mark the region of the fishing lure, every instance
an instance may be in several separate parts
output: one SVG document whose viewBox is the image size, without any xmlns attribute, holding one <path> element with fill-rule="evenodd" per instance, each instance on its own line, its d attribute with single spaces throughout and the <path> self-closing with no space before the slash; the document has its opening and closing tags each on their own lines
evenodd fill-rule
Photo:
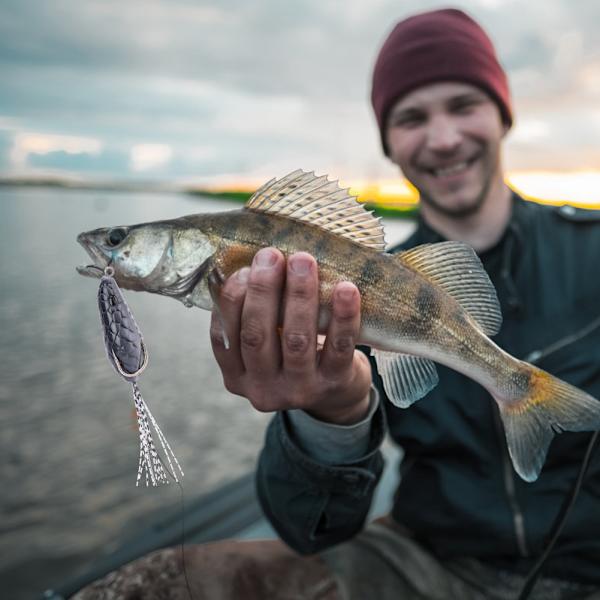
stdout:
<svg viewBox="0 0 600 600">
<path fill-rule="evenodd" d="M 145 402 L 138 387 L 137 380 L 148 364 L 148 355 L 141 332 L 113 276 L 115 271 L 110 265 L 103 270 L 98 292 L 98 303 L 107 357 L 117 373 L 132 385 L 133 397 L 138 422 L 140 442 L 139 460 L 136 487 L 144 477 L 146 486 L 151 485 L 155 486 L 169 482 L 169 475 L 179 484 L 177 470 L 183 478 L 184 474 L 167 440 Z M 156 434 L 170 468 L 166 468 L 155 446 L 152 431 Z"/>
</svg>

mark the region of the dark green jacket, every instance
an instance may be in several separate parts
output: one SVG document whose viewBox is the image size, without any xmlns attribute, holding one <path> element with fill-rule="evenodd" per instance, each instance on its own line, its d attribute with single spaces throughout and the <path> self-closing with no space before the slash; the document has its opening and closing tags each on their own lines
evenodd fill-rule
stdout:
<svg viewBox="0 0 600 600">
<path fill-rule="evenodd" d="M 403 447 L 405 456 L 401 464 L 401 483 L 394 499 L 393 516 L 439 557 L 468 556 L 524 573 L 543 549 L 547 533 L 577 473 L 589 439 L 590 433 L 565 433 L 555 437 L 539 479 L 533 483 L 522 482 L 511 467 L 495 402 L 479 384 L 438 364 L 439 385 L 424 398 L 407 409 L 394 408 L 386 399 L 373 419 L 370 451 L 359 463 L 331 466 L 320 464 L 306 456 L 295 443 L 284 413 L 278 414 L 270 424 L 257 473 L 258 494 L 266 514 L 284 541 L 301 553 L 313 553 L 352 537 L 363 525 L 383 463 L 378 448 L 387 427 L 393 439 Z M 514 356 L 531 362 L 600 398 L 600 211 L 548 207 L 524 201 L 515 195 L 511 221 L 500 243 L 480 257 L 496 288 L 505 319 L 495 342 Z M 585 483 L 545 572 L 559 578 L 600 583 L 600 450 L 593 460 Z M 442 237 L 421 222 L 413 236 L 397 250 L 424 243 L 442 241 Z"/>
</svg>

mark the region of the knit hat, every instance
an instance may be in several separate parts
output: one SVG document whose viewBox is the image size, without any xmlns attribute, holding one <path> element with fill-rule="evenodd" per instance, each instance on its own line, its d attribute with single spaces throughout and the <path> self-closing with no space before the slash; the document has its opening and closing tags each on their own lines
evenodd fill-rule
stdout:
<svg viewBox="0 0 600 600">
<path fill-rule="evenodd" d="M 399 22 L 383 44 L 374 66 L 371 100 L 379 127 L 384 153 L 389 154 L 385 139 L 385 129 L 388 113 L 396 101 L 405 94 L 423 85 L 443 81 L 462 81 L 483 89 L 498 105 L 503 122 L 509 126 L 513 123 L 509 88 L 506 75 L 499 63 L 491 40 L 480 26 L 469 16 L 457 9 L 443 9 L 418 14 Z"/>
</svg>

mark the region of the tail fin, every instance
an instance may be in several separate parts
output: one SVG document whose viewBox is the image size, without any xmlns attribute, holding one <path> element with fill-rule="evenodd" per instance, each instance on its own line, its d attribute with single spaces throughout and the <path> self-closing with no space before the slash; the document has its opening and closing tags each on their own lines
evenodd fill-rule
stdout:
<svg viewBox="0 0 600 600">
<path fill-rule="evenodd" d="M 498 402 L 507 440 L 508 449 L 514 468 L 521 478 L 529 482 L 536 480 L 542 468 L 551 441 L 555 433 L 566 431 L 588 431 L 600 429 L 600 402 L 590 395 L 542 370 L 525 363 L 520 363 L 530 371 L 528 390 L 520 400 L 509 402 Z"/>
</svg>

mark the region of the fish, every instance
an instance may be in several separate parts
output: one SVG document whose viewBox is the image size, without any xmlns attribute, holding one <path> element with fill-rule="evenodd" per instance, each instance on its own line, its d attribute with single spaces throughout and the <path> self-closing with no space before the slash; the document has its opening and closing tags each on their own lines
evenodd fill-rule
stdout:
<svg viewBox="0 0 600 600">
<path fill-rule="evenodd" d="M 333 288 L 340 281 L 352 281 L 361 293 L 361 322 L 358 343 L 370 347 L 387 396 L 394 405 L 407 409 L 438 384 L 436 363 L 442 364 L 476 381 L 486 389 L 498 405 L 513 466 L 520 478 L 531 483 L 538 478 L 554 434 L 566 431 L 590 431 L 600 429 L 600 403 L 591 395 L 504 351 L 490 338 L 500 330 L 502 317 L 496 291 L 474 250 L 468 244 L 455 241 L 426 244 L 394 254 L 385 252 L 385 234 L 380 220 L 345 189 L 323 175 L 297 170 L 281 178 L 268 181 L 253 194 L 242 209 L 194 215 L 143 224 L 102 228 L 80 234 L 77 239 L 94 261 L 94 265 L 77 267 L 81 275 L 98 277 L 98 271 L 111 265 L 117 282 L 122 288 L 170 296 L 187 306 L 219 311 L 219 293 L 225 279 L 242 267 L 250 265 L 257 250 L 269 246 L 278 248 L 286 257 L 301 250 L 310 253 L 317 260 L 319 279 L 319 332 L 325 332 L 330 319 Z"/>
</svg>

